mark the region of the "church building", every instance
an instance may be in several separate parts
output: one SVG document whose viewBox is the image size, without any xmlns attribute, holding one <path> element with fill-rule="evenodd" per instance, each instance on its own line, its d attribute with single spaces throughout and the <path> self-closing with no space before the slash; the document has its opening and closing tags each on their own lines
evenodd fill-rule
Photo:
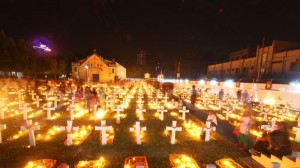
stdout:
<svg viewBox="0 0 300 168">
<path fill-rule="evenodd" d="M 110 61 L 105 59 L 101 56 L 96 53 L 96 50 L 94 50 L 94 53 L 86 58 L 87 59 L 82 59 L 75 62 L 72 62 L 72 76 L 73 78 L 79 80 L 77 81 L 92 82 L 111 82 L 117 79 L 122 80 L 122 79 L 126 79 L 126 68 L 125 68 L 114 60 Z"/>
</svg>

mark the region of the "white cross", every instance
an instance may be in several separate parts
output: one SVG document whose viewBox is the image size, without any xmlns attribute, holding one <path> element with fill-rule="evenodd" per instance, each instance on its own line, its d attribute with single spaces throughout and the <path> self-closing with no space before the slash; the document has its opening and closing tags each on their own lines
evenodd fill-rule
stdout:
<svg viewBox="0 0 300 168">
<path fill-rule="evenodd" d="M 269 125 L 263 125 L 262 124 L 261 129 L 266 131 L 269 132 L 270 132 L 276 129 L 276 119 L 274 116 L 271 121 L 271 124 Z"/>
<path fill-rule="evenodd" d="M 141 99 L 138 99 L 137 104 L 143 104 L 145 102 Z"/>
<path fill-rule="evenodd" d="M 146 131 L 146 127 L 142 127 L 141 129 L 140 125 L 140 121 L 137 121 L 135 125 L 135 129 L 134 127 L 132 128 L 131 126 L 130 131 L 130 132 L 134 132 L 135 130 L 137 144 L 141 144 L 141 133 L 142 131 Z"/>
<path fill-rule="evenodd" d="M 30 94 L 32 98 L 33 102 L 35 100 L 34 96 L 37 94 L 32 90 Z"/>
<path fill-rule="evenodd" d="M 267 121 L 267 116 L 269 112 L 269 109 L 268 108 L 264 108 L 264 110 L 259 114 L 263 114 L 264 115 L 263 118 L 264 121 Z"/>
<path fill-rule="evenodd" d="M 172 126 L 171 127 L 167 126 L 166 127 L 167 132 L 168 131 L 172 131 L 171 136 L 171 144 L 175 144 L 175 141 L 176 131 L 182 131 L 182 127 L 176 127 L 177 121 L 172 121 Z"/>
<path fill-rule="evenodd" d="M 35 130 L 39 130 L 40 128 L 40 126 L 38 125 L 34 125 L 32 124 L 32 120 L 26 120 L 26 126 L 21 126 L 21 130 L 23 131 L 24 130 L 28 130 L 29 138 L 30 146 L 36 146 L 34 132 Z"/>
<path fill-rule="evenodd" d="M 119 107 L 121 106 L 117 105 L 117 108 L 112 111 L 116 111 L 117 112 L 116 117 L 116 121 L 118 125 L 120 122 L 120 120 L 121 114 L 119 113 L 125 111 L 121 108 Z"/>
<path fill-rule="evenodd" d="M 2 132 L 1 134 L 2 130 L 6 129 L 6 124 L 2 124 L 1 126 L 0 124 L 0 143 L 2 143 Z"/>
<path fill-rule="evenodd" d="M 57 108 L 58 102 L 59 101 L 61 101 L 56 97 L 55 96 L 53 102 L 54 100 L 54 108 Z"/>
<path fill-rule="evenodd" d="M 27 103 L 24 103 L 23 106 L 19 107 L 20 110 L 23 110 L 23 119 L 26 120 L 27 120 L 27 113 L 30 108 L 31 107 L 27 107 Z"/>
<path fill-rule="evenodd" d="M 184 121 L 185 119 L 186 113 L 189 113 L 189 110 L 186 110 L 186 106 L 183 106 L 183 110 L 179 110 L 180 113 L 182 113 L 182 117 Z"/>
<path fill-rule="evenodd" d="M 215 130 L 215 126 L 214 128 L 211 128 L 211 122 L 210 121 L 206 121 L 206 127 L 204 128 L 205 134 L 205 141 L 209 141 L 210 139 L 210 132 L 211 130 Z"/>
<path fill-rule="evenodd" d="M 164 120 L 164 113 L 168 111 L 169 110 L 164 109 L 163 105 L 160 110 L 159 108 L 157 111 L 158 112 L 160 112 L 161 116 L 160 114 L 160 119 L 163 120 Z"/>
<path fill-rule="evenodd" d="M 112 130 L 112 126 L 106 126 L 106 121 L 104 120 L 101 121 L 101 126 L 95 126 L 95 130 L 100 130 L 101 132 L 101 141 L 102 145 L 106 145 L 107 143 L 106 135 L 106 131 L 111 130 Z"/>
<path fill-rule="evenodd" d="M 56 109 L 53 107 L 51 107 L 51 102 L 48 102 L 47 105 L 47 107 L 44 107 L 43 110 L 47 110 L 47 120 L 51 120 L 51 111 Z"/>
<path fill-rule="evenodd" d="M 167 101 L 169 97 L 168 97 L 166 93 L 164 97 L 163 97 L 165 102 L 167 102 Z"/>
<path fill-rule="evenodd" d="M 79 127 L 78 126 L 74 127 L 72 125 L 72 121 L 70 120 L 67 121 L 67 126 L 62 126 L 61 125 L 60 130 L 63 130 L 67 132 L 67 146 L 71 146 L 72 144 L 72 132 L 74 131 L 78 131 L 79 129 Z"/>
<path fill-rule="evenodd" d="M 71 104 L 67 109 L 69 112 L 70 110 L 70 120 L 74 120 L 74 111 L 75 109 L 74 105 Z"/>
<path fill-rule="evenodd" d="M 300 127 L 293 127 L 293 131 L 296 131 L 296 135 L 295 140 L 296 142 L 300 142 Z"/>
<path fill-rule="evenodd" d="M 232 112 L 231 110 L 230 112 L 228 107 L 226 111 L 224 111 L 222 112 L 226 114 L 225 120 L 226 119 L 227 122 L 229 114 L 232 114 Z"/>
<path fill-rule="evenodd" d="M 136 109 L 136 112 L 139 118 L 139 120 L 142 120 L 142 116 L 143 116 L 142 112 L 146 112 L 146 109 Z"/>
<path fill-rule="evenodd" d="M 38 97 L 40 96 L 36 96 L 35 102 L 36 100 L 36 106 L 37 108 L 40 107 L 40 101 L 41 101 L 43 100 Z"/>
<path fill-rule="evenodd" d="M 1 102 L 0 105 L 0 119 L 4 119 L 5 117 L 4 112 L 8 109 L 6 105 L 5 106 L 3 102 Z"/>
<path fill-rule="evenodd" d="M 281 114 L 281 120 L 284 120 L 285 115 L 287 115 L 289 111 L 289 107 L 284 107 L 283 109 L 282 107 Z"/>
</svg>

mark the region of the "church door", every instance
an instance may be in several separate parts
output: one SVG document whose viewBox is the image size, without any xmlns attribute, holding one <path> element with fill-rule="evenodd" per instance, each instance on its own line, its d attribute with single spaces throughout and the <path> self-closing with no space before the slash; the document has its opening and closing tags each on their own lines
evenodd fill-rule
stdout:
<svg viewBox="0 0 300 168">
<path fill-rule="evenodd" d="M 99 82 L 99 74 L 92 74 L 93 83 L 94 82 Z"/>
</svg>

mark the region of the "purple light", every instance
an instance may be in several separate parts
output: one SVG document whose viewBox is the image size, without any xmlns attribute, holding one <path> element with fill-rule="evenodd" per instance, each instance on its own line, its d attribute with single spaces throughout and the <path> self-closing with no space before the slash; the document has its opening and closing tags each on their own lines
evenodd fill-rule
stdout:
<svg viewBox="0 0 300 168">
<path fill-rule="evenodd" d="M 35 45 L 32 47 L 35 49 L 41 50 L 45 52 L 51 52 L 51 49 L 45 45 L 41 43 L 37 46 Z"/>
</svg>

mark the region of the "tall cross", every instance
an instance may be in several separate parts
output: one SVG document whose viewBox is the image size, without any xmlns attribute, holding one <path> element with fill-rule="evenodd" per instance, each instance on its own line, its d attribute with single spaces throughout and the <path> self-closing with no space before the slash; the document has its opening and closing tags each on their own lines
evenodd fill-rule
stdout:
<svg viewBox="0 0 300 168">
<path fill-rule="evenodd" d="M 101 126 L 95 126 L 95 129 L 96 131 L 99 130 L 101 131 L 101 141 L 102 145 L 106 145 L 107 143 L 106 135 L 106 131 L 111 130 L 112 130 L 112 126 L 106 126 L 106 121 L 104 120 L 101 121 Z"/>
<path fill-rule="evenodd" d="M 215 126 L 214 128 L 211 128 L 211 121 L 206 121 L 206 127 L 204 128 L 205 134 L 205 141 L 209 141 L 210 139 L 210 132 L 211 130 L 215 130 Z"/>
<path fill-rule="evenodd" d="M 171 144 L 175 144 L 175 141 L 176 131 L 182 131 L 182 127 L 176 127 L 177 121 L 172 121 L 172 126 L 171 127 L 167 126 L 166 127 L 167 132 L 168 131 L 172 131 L 171 136 Z"/>
<path fill-rule="evenodd" d="M 23 110 L 23 119 L 26 120 L 27 120 L 27 113 L 30 108 L 30 107 L 27 106 L 27 103 L 24 103 L 23 106 L 19 107 L 20 110 Z"/>
<path fill-rule="evenodd" d="M 38 97 L 40 96 L 36 96 L 35 100 L 36 102 L 36 107 L 39 108 L 40 106 L 40 101 L 41 101 L 43 100 Z"/>
<path fill-rule="evenodd" d="M 39 130 L 40 128 L 40 126 L 38 125 L 34 125 L 32 124 L 32 120 L 26 120 L 26 126 L 21 126 L 21 130 L 23 131 L 24 130 L 28 130 L 28 131 L 30 146 L 36 146 L 35 138 L 34 133 L 35 130 Z"/>
<path fill-rule="evenodd" d="M 2 132 L 1 134 L 2 130 L 6 129 L 6 124 L 2 124 L 1 126 L 0 124 L 0 143 L 2 143 Z"/>
<path fill-rule="evenodd" d="M 70 110 L 70 120 L 74 120 L 74 111 L 75 109 L 74 105 L 71 104 L 67 109 L 69 112 Z"/>
<path fill-rule="evenodd" d="M 32 98 L 33 102 L 35 100 L 34 96 L 37 94 L 32 90 L 30 94 Z"/>
<path fill-rule="evenodd" d="M 186 106 L 183 106 L 183 109 L 178 111 L 183 114 L 182 115 L 183 120 L 185 120 L 186 113 L 189 113 L 189 110 L 186 110 Z"/>
<path fill-rule="evenodd" d="M 130 132 L 134 132 L 135 130 L 137 144 L 139 144 L 140 146 L 141 142 L 141 133 L 142 131 L 146 131 L 146 127 L 140 127 L 140 121 L 137 121 L 135 125 L 135 128 L 133 127 L 130 128 Z"/>
<path fill-rule="evenodd" d="M 139 118 L 139 120 L 143 120 L 143 114 L 141 113 L 146 112 L 146 109 L 142 109 L 138 108 L 140 109 L 136 109 L 136 112 Z"/>
<path fill-rule="evenodd" d="M 114 112 L 115 110 L 117 114 L 116 115 L 116 121 L 118 125 L 120 122 L 120 120 L 121 114 L 119 113 L 124 111 L 124 109 L 120 108 L 120 107 L 118 104 L 116 109 L 113 109 Z"/>
<path fill-rule="evenodd" d="M 164 109 L 163 105 L 160 110 L 159 108 L 157 111 L 158 112 L 160 112 L 161 116 L 160 114 L 160 119 L 163 120 L 164 120 L 164 113 L 168 111 L 169 110 Z"/>
<path fill-rule="evenodd" d="M 269 108 L 264 108 L 264 110 L 259 114 L 263 114 L 264 115 L 263 118 L 264 121 L 267 121 L 267 116 L 269 113 Z"/>
<path fill-rule="evenodd" d="M 51 102 L 48 102 L 47 105 L 47 107 L 44 107 L 43 110 L 47 110 L 47 120 L 51 120 L 51 111 L 56 109 L 53 107 L 51 107 Z"/>
<path fill-rule="evenodd" d="M 71 146 L 72 144 L 72 135 L 73 131 L 78 131 L 79 129 L 79 127 L 78 126 L 74 127 L 72 125 L 72 121 L 70 120 L 67 121 L 67 126 L 62 126 L 61 125 L 60 130 L 66 131 L 67 133 L 67 146 Z"/>
<path fill-rule="evenodd" d="M 222 112 L 226 114 L 225 120 L 227 121 L 228 119 L 229 114 L 232 114 L 232 110 L 231 112 L 228 107 L 226 111 L 224 111 Z"/>
<path fill-rule="evenodd" d="M 61 101 L 56 97 L 55 96 L 53 102 L 54 100 L 54 108 L 57 108 L 58 104 L 58 101 Z"/>
</svg>

